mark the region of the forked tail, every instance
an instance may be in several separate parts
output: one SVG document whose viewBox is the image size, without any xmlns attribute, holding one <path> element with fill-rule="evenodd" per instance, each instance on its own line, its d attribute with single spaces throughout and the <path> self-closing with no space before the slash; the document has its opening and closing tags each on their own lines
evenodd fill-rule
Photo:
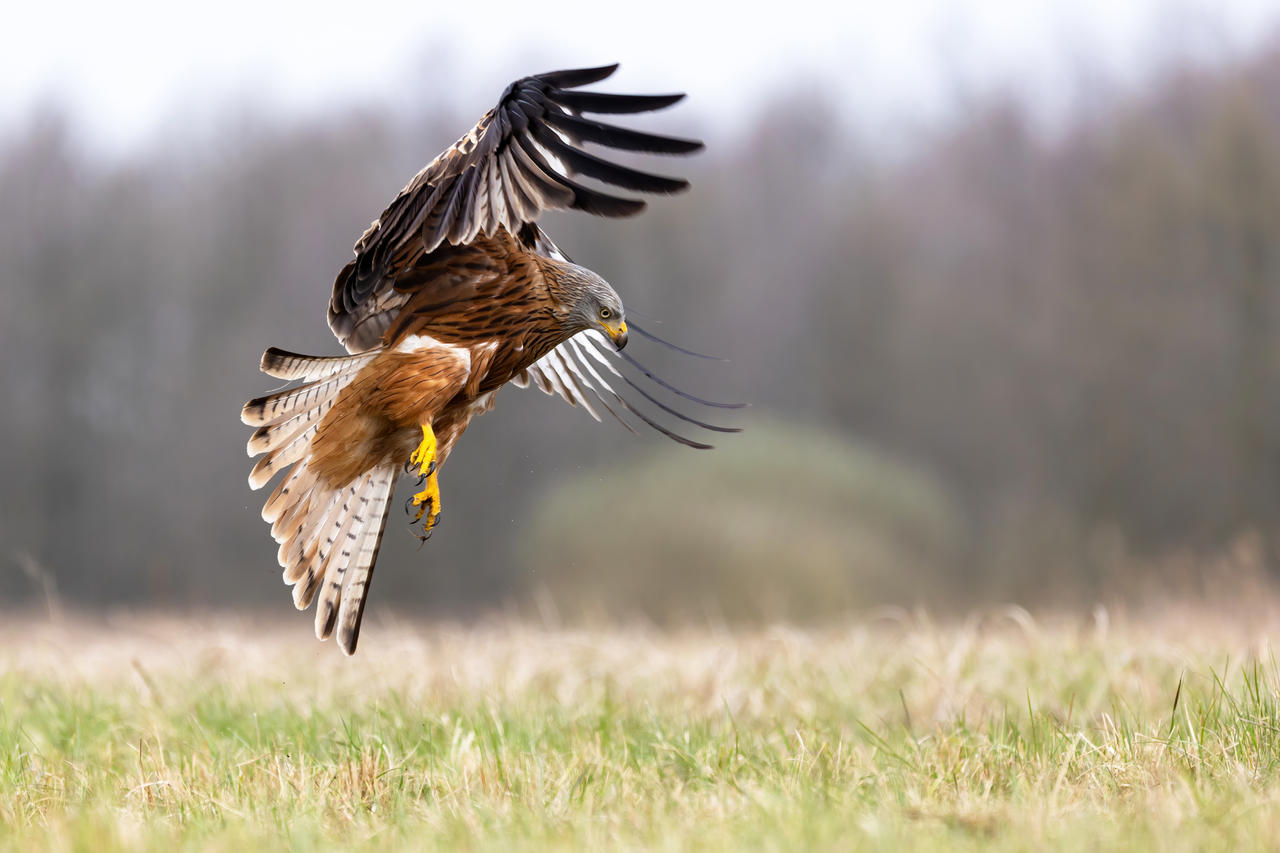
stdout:
<svg viewBox="0 0 1280 853">
<path fill-rule="evenodd" d="M 263 353 L 262 372 L 286 380 L 299 380 L 303 383 L 247 402 L 242 411 L 242 422 L 257 428 L 246 446 L 249 456 L 263 454 L 248 477 L 252 489 L 262 488 L 276 473 L 293 466 L 268 498 L 261 513 L 279 547 L 278 558 L 286 584 L 292 585 L 295 606 L 305 610 L 317 596 L 316 635 L 324 640 L 337 628 L 339 645 L 348 656 L 355 651 L 369 582 L 381 542 L 398 467 L 386 465 L 375 467 L 336 487 L 316 475 L 310 464 L 312 439 L 341 392 L 377 353 L 332 357 L 309 357 L 272 348 Z"/>
</svg>

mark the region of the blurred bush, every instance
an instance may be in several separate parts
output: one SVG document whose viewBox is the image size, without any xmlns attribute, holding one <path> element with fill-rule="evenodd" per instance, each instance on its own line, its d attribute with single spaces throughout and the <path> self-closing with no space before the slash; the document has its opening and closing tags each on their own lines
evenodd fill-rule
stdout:
<svg viewBox="0 0 1280 853">
<path fill-rule="evenodd" d="M 566 618 L 643 616 L 665 624 L 719 618 L 731 622 L 822 619 L 857 607 L 885 603 L 936 603 L 952 590 L 949 577 L 960 550 L 958 512 L 943 484 L 930 474 L 828 430 L 777 421 L 757 421 L 691 466 L 689 451 L 671 446 L 614 470 L 593 470 L 563 482 L 542 499 L 523 592 L 547 597 Z M 643 537 L 617 538 L 618 529 L 648 531 Z"/>
</svg>

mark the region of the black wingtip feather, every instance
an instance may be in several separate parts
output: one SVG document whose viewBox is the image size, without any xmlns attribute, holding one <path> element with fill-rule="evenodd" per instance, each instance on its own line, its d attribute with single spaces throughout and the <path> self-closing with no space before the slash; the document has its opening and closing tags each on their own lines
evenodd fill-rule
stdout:
<svg viewBox="0 0 1280 853">
<path fill-rule="evenodd" d="M 576 142 L 590 142 L 621 150 L 659 154 L 688 154 L 702 150 L 705 146 L 701 141 L 657 135 L 620 127 L 565 113 L 550 111 L 542 118 L 544 122 L 567 134 Z"/>
<path fill-rule="evenodd" d="M 533 125 L 532 132 L 536 140 L 553 155 L 558 158 L 574 173 L 579 173 L 622 188 L 636 191 L 656 193 L 674 193 L 686 190 L 690 184 L 686 180 L 651 174 L 615 164 L 568 145 L 550 129 L 542 125 Z"/>
<path fill-rule="evenodd" d="M 594 190 L 567 179 L 562 179 L 562 183 L 568 186 L 574 192 L 574 200 L 570 207 L 592 214 L 612 218 L 618 218 L 636 215 L 645 209 L 646 204 L 643 200 L 621 198 Z"/>
<path fill-rule="evenodd" d="M 554 101 L 569 109 L 582 112 L 613 114 L 625 114 L 654 111 L 666 108 L 684 99 L 685 94 L 679 93 L 664 95 L 626 95 L 607 93 L 556 90 L 548 94 Z"/>
<path fill-rule="evenodd" d="M 630 378 L 624 375 L 623 380 L 638 393 L 655 406 L 681 420 L 711 431 L 723 433 L 737 433 L 742 432 L 742 428 L 721 426 L 704 422 L 687 415 L 662 402 L 651 395 Z"/>
<path fill-rule="evenodd" d="M 702 359 L 727 363 L 730 359 L 700 353 L 680 346 L 659 337 L 633 322 L 629 322 L 628 327 L 648 339 L 679 353 Z"/>
<path fill-rule="evenodd" d="M 648 378 L 669 391 L 691 401 L 714 408 L 731 409 L 740 409 L 749 407 L 748 403 L 728 403 L 712 401 L 701 398 L 680 389 L 663 380 L 646 367 L 624 351 L 619 351 L 617 355 L 642 373 Z"/>
<path fill-rule="evenodd" d="M 618 396 L 619 401 L 626 409 L 649 426 L 676 442 L 695 449 L 714 449 L 713 445 L 687 438 L 664 427 L 637 409 L 624 398 Z"/>
<path fill-rule="evenodd" d="M 614 63 L 607 65 L 588 68 L 570 69 L 541 73 L 532 77 L 555 88 L 571 88 L 597 82 L 610 76 L 619 68 L 619 63 Z"/>
</svg>

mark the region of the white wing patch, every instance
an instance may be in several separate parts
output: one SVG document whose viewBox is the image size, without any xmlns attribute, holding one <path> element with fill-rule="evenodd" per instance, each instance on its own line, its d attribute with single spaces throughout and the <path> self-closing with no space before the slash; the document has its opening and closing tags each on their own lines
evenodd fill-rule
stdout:
<svg viewBox="0 0 1280 853">
<path fill-rule="evenodd" d="M 609 399 L 625 406 L 618 394 L 589 363 L 584 351 L 605 363 L 609 370 L 616 371 L 595 348 L 590 331 L 583 331 L 558 346 L 528 367 L 525 372 L 510 381 L 518 387 L 526 387 L 531 381 L 547 394 L 560 397 L 572 405 L 584 408 L 595 420 L 600 421 L 601 417 L 591 399 L 596 397 L 597 403 L 616 418 L 622 420 L 609 405 Z M 600 335 L 599 342 L 608 340 Z"/>
<path fill-rule="evenodd" d="M 407 335 L 397 346 L 395 351 L 403 353 L 411 353 L 427 351 L 435 352 L 446 351 L 455 356 L 464 366 L 467 372 L 464 382 L 470 377 L 472 358 L 472 353 L 469 348 L 443 342 L 429 335 Z"/>
<path fill-rule="evenodd" d="M 662 380 L 632 358 L 616 350 L 606 336 L 598 330 L 590 329 L 574 335 L 528 367 L 524 372 L 510 381 L 519 388 L 527 387 L 531 381 L 547 394 L 558 396 L 574 406 L 582 406 L 597 422 L 602 419 L 596 407 L 600 406 L 631 431 L 636 431 L 620 412 L 626 412 L 674 441 L 694 448 L 708 448 L 712 446 L 675 433 L 656 421 L 638 407 L 639 400 L 624 398 L 617 389 L 625 384 L 630 391 L 668 415 L 701 428 L 716 432 L 739 432 L 739 428 L 719 426 L 696 419 L 663 402 L 617 369 L 612 359 L 624 359 L 652 384 L 652 391 L 672 393 L 690 402 L 714 408 L 731 409 L 741 408 L 741 404 L 715 403 L 689 394 Z"/>
</svg>

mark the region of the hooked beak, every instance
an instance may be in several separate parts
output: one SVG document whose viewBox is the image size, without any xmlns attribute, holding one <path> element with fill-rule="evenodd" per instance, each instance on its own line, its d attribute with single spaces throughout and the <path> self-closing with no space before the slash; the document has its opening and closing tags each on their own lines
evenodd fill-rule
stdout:
<svg viewBox="0 0 1280 853">
<path fill-rule="evenodd" d="M 621 350 L 626 346 L 628 338 L 627 325 L 623 322 L 615 327 L 605 326 L 605 330 L 614 344 L 617 350 Z"/>
</svg>

